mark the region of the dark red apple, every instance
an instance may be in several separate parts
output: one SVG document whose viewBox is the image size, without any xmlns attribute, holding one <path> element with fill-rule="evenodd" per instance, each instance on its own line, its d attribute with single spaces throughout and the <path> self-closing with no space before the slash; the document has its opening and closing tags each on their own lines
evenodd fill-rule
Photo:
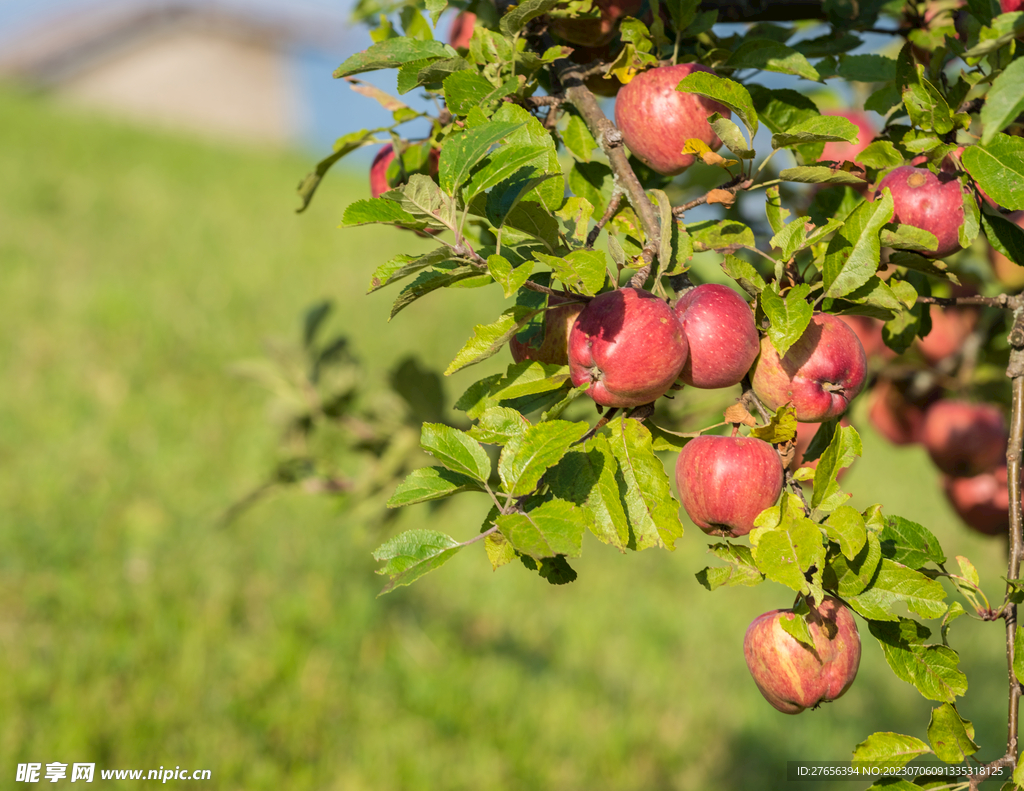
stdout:
<svg viewBox="0 0 1024 791">
<path fill-rule="evenodd" d="M 643 0 L 594 0 L 593 9 L 599 12 L 599 17 L 583 17 L 577 18 L 555 17 L 550 20 L 549 29 L 565 41 L 586 46 L 598 46 L 609 43 L 614 37 L 618 23 L 623 17 L 636 15 L 643 5 Z"/>
<path fill-rule="evenodd" d="M 688 358 L 682 369 L 681 378 L 684 383 L 703 389 L 715 389 L 736 385 L 743 379 L 759 353 L 760 343 L 751 308 L 741 296 L 727 286 L 715 284 L 704 284 L 687 291 L 676 303 L 674 309 L 678 317 L 689 348 Z"/>
<path fill-rule="evenodd" d="M 696 94 L 679 92 L 675 89 L 683 79 L 695 71 L 714 72 L 706 67 L 690 63 L 671 66 L 661 66 L 640 73 L 618 92 L 615 110 L 615 120 L 627 146 L 636 157 L 654 170 L 665 175 L 677 175 L 696 161 L 693 155 L 682 153 L 685 142 L 692 138 L 701 140 L 715 151 L 721 146 L 721 142 L 706 119 L 716 112 L 728 119 L 731 115 L 729 110 L 716 102 Z"/>
<path fill-rule="evenodd" d="M 850 688 L 858 671 L 861 651 L 860 638 L 854 618 L 848 609 L 834 598 L 826 597 L 812 618 L 809 628 L 814 644 L 814 652 L 782 629 L 780 620 L 799 617 L 790 610 L 775 610 L 759 616 L 749 626 L 744 639 L 744 652 L 748 668 L 761 693 L 771 705 L 783 713 L 795 714 L 839 698 Z"/>
<path fill-rule="evenodd" d="M 863 387 L 867 371 L 865 351 L 855 332 L 837 316 L 819 313 L 814 315 L 806 331 L 781 360 L 768 336 L 762 339 L 760 356 L 754 367 L 752 385 L 756 394 L 767 408 L 773 411 L 791 401 L 798 421 L 811 423 L 824 421 L 840 416 Z"/>
<path fill-rule="evenodd" d="M 546 312 L 543 337 L 537 346 L 530 346 L 513 337 L 509 344 L 512 357 L 517 363 L 529 360 L 556 365 L 566 365 L 568 361 L 568 340 L 570 331 L 577 317 L 584 307 L 583 302 L 572 302 L 571 298 L 552 294 L 548 299 L 549 308 Z"/>
<path fill-rule="evenodd" d="M 973 403 L 956 400 L 939 400 L 926 411 L 921 436 L 921 441 L 935 465 L 945 474 L 960 477 L 976 475 L 1004 464 L 1008 437 L 1006 423 L 1002 412 L 996 405 L 985 403 Z"/>
<path fill-rule="evenodd" d="M 631 407 L 650 403 L 668 391 L 678 376 L 687 356 L 687 346 L 680 324 L 668 304 L 650 292 L 633 288 L 623 288 L 599 295 L 587 304 L 577 318 L 570 333 L 568 355 L 572 383 L 577 386 L 590 382 L 587 392 L 598 404 L 611 407 Z"/>
<path fill-rule="evenodd" d="M 964 523 L 976 531 L 988 535 L 998 535 L 1007 533 L 1009 522 L 1009 500 L 1007 466 L 1003 465 L 993 471 L 970 477 L 944 477 L 943 486 L 947 498 Z"/>
<path fill-rule="evenodd" d="M 775 505 L 783 487 L 783 467 L 779 456 L 773 446 L 761 439 L 704 435 L 689 441 L 680 453 L 676 466 L 676 479 L 682 505 L 691 520 L 705 533 L 723 536 L 744 536 L 753 529 L 755 518 L 765 509 Z"/>
<path fill-rule="evenodd" d="M 921 253 L 927 257 L 945 257 L 961 249 L 958 234 L 964 223 L 963 194 L 959 181 L 950 173 L 935 174 L 925 168 L 903 166 L 895 169 L 885 176 L 879 184 L 874 199 L 878 200 L 884 188 L 890 189 L 894 203 L 893 221 L 931 232 L 936 236 L 937 246 L 934 250 Z"/>
<path fill-rule="evenodd" d="M 820 160 L 840 163 L 848 161 L 857 163 L 857 158 L 864 149 L 871 143 L 878 133 L 873 122 L 864 112 L 856 110 L 849 110 L 845 111 L 827 111 L 823 115 L 843 117 L 852 122 L 858 127 L 859 133 L 857 142 L 852 143 L 844 142 L 826 142 Z"/>
<path fill-rule="evenodd" d="M 1024 0 L 1000 0 L 1000 6 L 1002 13 L 1010 13 L 1024 10 Z"/>
<path fill-rule="evenodd" d="M 933 329 L 923 338 L 918 340 L 918 347 L 926 360 L 933 364 L 938 363 L 962 349 L 965 341 L 977 324 L 978 314 L 977 309 L 972 307 L 949 307 L 931 306 L 930 312 Z"/>
<path fill-rule="evenodd" d="M 926 411 L 920 406 L 909 401 L 898 387 L 890 380 L 881 379 L 874 387 L 868 416 L 875 429 L 889 442 L 896 445 L 904 445 L 918 443 L 921 439 Z"/>
<path fill-rule="evenodd" d="M 449 45 L 458 50 L 465 50 L 469 48 L 470 43 L 473 33 L 476 20 L 476 14 L 468 11 L 461 11 L 453 20 L 448 33 L 448 39 Z"/>
</svg>

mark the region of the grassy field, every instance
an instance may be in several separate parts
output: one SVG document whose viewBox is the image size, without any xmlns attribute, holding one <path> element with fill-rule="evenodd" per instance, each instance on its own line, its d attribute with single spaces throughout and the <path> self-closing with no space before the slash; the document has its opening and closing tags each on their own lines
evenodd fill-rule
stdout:
<svg viewBox="0 0 1024 791">
<path fill-rule="evenodd" d="M 556 589 L 515 566 L 492 572 L 482 550 L 467 552 L 427 580 L 381 599 L 369 552 L 383 536 L 350 519 L 330 499 L 294 493 L 270 499 L 225 529 L 217 525 L 223 509 L 261 480 L 273 462 L 278 430 L 267 419 L 265 393 L 228 372 L 235 361 L 260 356 L 264 337 L 295 338 L 303 308 L 325 297 L 339 305 L 337 328 L 348 333 L 374 379 L 410 351 L 443 368 L 476 323 L 497 313 L 497 298 L 476 290 L 418 303 L 387 324 L 388 292 L 363 296 L 370 271 L 386 256 L 423 243 L 397 230 L 336 230 L 344 204 L 366 192 L 365 178 L 332 173 L 308 213 L 295 216 L 293 188 L 312 158 L 230 150 L 138 130 L 63 110 L 5 91 L 0 101 L 0 591 L 0 788 L 12 787 L 16 763 L 96 762 L 98 768 L 208 767 L 217 789 L 374 789 L 764 789 L 785 787 L 786 760 L 838 760 L 875 729 L 924 736 L 930 705 L 891 674 L 865 628 L 861 676 L 843 700 L 795 718 L 779 714 L 761 699 L 741 658 L 744 629 L 756 614 L 792 602 L 778 585 L 707 593 L 692 576 L 707 563 L 702 535 L 692 526 L 678 551 L 621 557 L 596 541 L 586 542 L 577 583 Z M 859 505 L 879 502 L 934 529 L 950 554 L 966 554 L 978 565 L 990 596 L 1001 597 L 1002 547 L 969 535 L 952 516 L 919 449 L 892 451 L 865 430 L 866 458 L 844 479 Z M 985 760 L 1002 753 L 1006 701 L 1000 626 L 959 621 L 953 637 L 973 686 L 960 711 L 975 722 Z M 469 497 L 441 515 L 443 530 L 468 537 L 484 512 L 484 504 Z M 390 532 L 439 519 L 413 507 Z M 449 384 L 450 401 L 481 373 L 469 369 Z"/>
</svg>

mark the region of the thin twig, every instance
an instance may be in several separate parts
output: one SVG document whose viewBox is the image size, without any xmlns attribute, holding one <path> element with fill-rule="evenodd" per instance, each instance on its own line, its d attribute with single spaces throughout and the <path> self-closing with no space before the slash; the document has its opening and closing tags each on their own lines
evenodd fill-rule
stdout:
<svg viewBox="0 0 1024 791">
<path fill-rule="evenodd" d="M 584 435 L 573 444 L 579 444 L 586 441 L 596 435 L 597 432 L 606 426 L 615 415 L 617 408 L 613 407 Z"/>
<path fill-rule="evenodd" d="M 618 210 L 621 203 L 622 194 L 619 190 L 614 190 L 604 214 L 587 236 L 585 247 L 588 249 L 592 249 L 601 231 Z"/>
<path fill-rule="evenodd" d="M 730 192 L 734 195 L 738 192 L 748 189 L 753 183 L 752 179 L 747 178 L 740 174 L 727 183 L 715 188 L 715 190 L 724 190 Z M 679 206 L 673 207 L 672 212 L 677 218 L 682 216 L 687 211 L 707 203 L 708 197 L 714 190 L 710 190 L 708 193 L 701 197 L 688 202 Z"/>
<path fill-rule="evenodd" d="M 972 296 L 952 297 L 948 298 L 925 296 L 919 296 L 916 301 L 920 304 L 932 304 L 949 307 L 973 305 L 999 308 L 1009 310 L 1017 310 L 1024 302 L 1021 295 L 1014 295 L 1000 294 L 994 297 Z"/>
</svg>

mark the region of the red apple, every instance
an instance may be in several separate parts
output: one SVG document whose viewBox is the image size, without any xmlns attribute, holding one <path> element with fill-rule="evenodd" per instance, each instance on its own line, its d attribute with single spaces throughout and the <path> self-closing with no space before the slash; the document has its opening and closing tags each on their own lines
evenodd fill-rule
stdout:
<svg viewBox="0 0 1024 791">
<path fill-rule="evenodd" d="M 1024 10 L 1024 0 L 1000 0 L 1000 6 L 1002 13 L 1009 13 Z"/>
<path fill-rule="evenodd" d="M 518 363 L 527 360 L 556 365 L 566 365 L 568 361 L 568 337 L 575 320 L 584 307 L 583 302 L 573 302 L 570 297 L 551 295 L 548 300 L 549 309 L 546 311 L 543 337 L 536 346 L 530 346 L 514 338 L 508 343 L 514 361 Z"/>
<path fill-rule="evenodd" d="M 672 66 L 657 67 L 637 74 L 618 94 L 615 110 L 615 120 L 627 146 L 636 157 L 654 170 L 665 175 L 677 175 L 696 161 L 693 155 L 682 153 L 685 142 L 692 137 L 701 140 L 715 151 L 721 146 L 721 142 L 706 119 L 716 112 L 728 119 L 731 115 L 729 110 L 716 102 L 696 94 L 679 92 L 676 88 L 680 81 L 695 71 L 715 72 L 698 64 L 686 63 Z"/>
<path fill-rule="evenodd" d="M 1003 465 L 993 471 L 970 477 L 944 477 L 943 486 L 947 498 L 962 520 L 970 527 L 978 532 L 988 535 L 1006 534 L 1009 524 L 1009 500 L 1007 466 Z"/>
<path fill-rule="evenodd" d="M 867 369 L 865 352 L 855 332 L 837 316 L 819 313 L 814 315 L 806 331 L 781 359 L 768 337 L 762 339 L 760 356 L 754 367 L 752 386 L 756 394 L 767 408 L 773 411 L 791 401 L 799 422 L 822 422 L 842 415 L 864 385 Z"/>
<path fill-rule="evenodd" d="M 715 389 L 736 385 L 743 379 L 759 353 L 760 344 L 751 308 L 741 296 L 727 286 L 715 284 L 704 284 L 687 291 L 676 303 L 674 309 L 678 317 L 689 348 L 688 358 L 682 369 L 681 378 L 684 383 L 703 389 Z"/>
<path fill-rule="evenodd" d="M 845 162 L 857 162 L 857 158 L 864 149 L 871 143 L 878 133 L 871 119 L 863 112 L 855 110 L 847 111 L 831 111 L 823 113 L 823 115 L 843 117 L 852 122 L 858 127 L 859 133 L 857 142 L 853 143 L 841 142 L 826 142 L 820 160 L 840 163 Z"/>
<path fill-rule="evenodd" d="M 890 380 L 880 379 L 874 388 L 868 417 L 875 429 L 889 442 L 896 445 L 904 445 L 921 441 L 925 415 L 924 409 L 908 400 L 900 389 Z"/>
<path fill-rule="evenodd" d="M 949 307 L 931 306 L 930 312 L 933 329 L 923 338 L 918 340 L 918 347 L 925 358 L 932 364 L 936 364 L 961 350 L 965 341 L 977 324 L 978 314 L 977 309 L 970 307 Z"/>
<path fill-rule="evenodd" d="M 883 189 L 889 188 L 892 194 L 894 205 L 893 221 L 926 230 L 934 234 L 937 240 L 937 248 L 921 253 L 930 257 L 945 257 L 961 249 L 958 236 L 960 227 L 964 225 L 963 194 L 959 181 L 950 173 L 935 174 L 924 168 L 904 166 L 895 169 L 885 176 L 879 184 L 875 199 L 879 199 Z"/>
<path fill-rule="evenodd" d="M 1004 463 L 1007 444 L 1007 429 L 1002 411 L 996 405 L 953 400 L 939 400 L 926 411 L 921 436 L 921 441 L 933 462 L 943 473 L 954 476 L 972 476 L 995 468 Z"/>
<path fill-rule="evenodd" d="M 609 43 L 614 37 L 618 23 L 623 17 L 637 15 L 643 4 L 643 0 L 594 0 L 593 9 L 599 12 L 599 17 L 582 17 L 578 18 L 556 17 L 551 19 L 549 29 L 565 41 L 586 46 L 598 46 Z"/>
<path fill-rule="evenodd" d="M 780 458 L 773 446 L 761 439 L 704 435 L 689 441 L 679 455 L 676 466 L 676 479 L 683 507 L 690 518 L 704 533 L 734 537 L 746 535 L 753 529 L 755 518 L 765 509 L 775 505 L 783 487 L 783 470 Z"/>
<path fill-rule="evenodd" d="M 744 641 L 744 653 L 750 673 L 762 694 L 770 704 L 783 713 L 794 714 L 840 698 L 854 682 L 859 666 L 861 648 L 859 635 L 854 618 L 848 609 L 834 598 L 825 597 L 808 627 L 814 643 L 814 652 L 782 629 L 780 620 L 799 617 L 790 610 L 775 610 L 757 617 L 748 628 Z"/>
<path fill-rule="evenodd" d="M 687 346 L 680 324 L 668 304 L 650 292 L 633 288 L 623 288 L 599 295 L 587 304 L 577 318 L 570 333 L 568 355 L 572 382 L 576 387 L 589 382 L 588 394 L 599 404 L 611 407 L 631 407 L 650 403 L 668 391 L 678 376 L 687 356 Z"/>
<path fill-rule="evenodd" d="M 465 50 L 469 48 L 470 43 L 473 33 L 476 20 L 476 14 L 468 11 L 461 11 L 453 20 L 448 33 L 448 37 L 449 45 L 458 50 Z"/>
<path fill-rule="evenodd" d="M 999 281 L 1011 289 L 1017 290 L 1024 287 L 1024 266 L 1018 265 L 1001 253 L 990 247 L 989 252 L 989 259 L 994 272 Z M 1015 223 L 1019 227 L 1024 228 L 1024 211 L 1016 211 L 1006 215 L 1005 219 Z"/>
</svg>

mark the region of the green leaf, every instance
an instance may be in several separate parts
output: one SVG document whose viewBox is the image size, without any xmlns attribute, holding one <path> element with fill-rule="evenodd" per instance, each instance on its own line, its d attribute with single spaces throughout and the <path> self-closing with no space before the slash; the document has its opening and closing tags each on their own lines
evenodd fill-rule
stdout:
<svg viewBox="0 0 1024 791">
<path fill-rule="evenodd" d="M 423 423 L 420 446 L 424 451 L 433 456 L 451 471 L 468 476 L 482 483 L 488 480 L 491 470 L 491 462 L 482 446 L 466 433 L 442 424 Z"/>
<path fill-rule="evenodd" d="M 502 182 L 514 177 L 518 180 L 524 180 L 542 175 L 547 163 L 548 150 L 545 146 L 533 144 L 521 145 L 505 145 L 491 153 L 484 164 L 473 174 L 466 189 L 466 196 L 468 200 Z"/>
<path fill-rule="evenodd" d="M 420 86 L 435 86 L 439 89 L 443 87 L 443 81 L 456 72 L 473 69 L 471 65 L 465 58 L 458 56 L 449 58 L 424 60 L 407 63 L 399 68 L 397 79 L 397 86 L 399 94 L 404 94 Z"/>
<path fill-rule="evenodd" d="M 394 68 L 407 63 L 429 59 L 450 57 L 456 52 L 441 42 L 435 41 L 426 41 L 403 37 L 395 37 L 374 44 L 368 49 L 351 56 L 336 69 L 332 76 L 339 78 L 376 70 Z"/>
<path fill-rule="evenodd" d="M 506 492 L 517 497 L 525 496 L 535 490 L 545 472 L 559 461 L 572 445 L 580 439 L 590 428 L 586 423 L 555 420 L 531 426 L 519 438 L 514 438 L 503 448 L 498 465 L 498 472 Z"/>
<path fill-rule="evenodd" d="M 486 156 L 491 147 L 517 130 L 522 125 L 497 121 L 492 121 L 463 133 L 446 139 L 439 162 L 439 179 L 441 188 L 449 195 L 454 196 L 458 188 L 465 182 L 473 168 Z"/>
<path fill-rule="evenodd" d="M 529 21 L 547 12 L 556 6 L 560 0 L 526 0 L 520 4 L 511 6 L 509 11 L 501 18 L 500 25 L 502 32 L 507 36 L 512 36 L 519 32 Z"/>
<path fill-rule="evenodd" d="M 732 153 L 742 159 L 753 159 L 756 153 L 751 150 L 738 125 L 728 119 L 721 117 L 718 113 L 714 113 L 707 119 L 718 137 Z"/>
<path fill-rule="evenodd" d="M 425 7 L 430 15 L 432 23 L 436 26 L 439 18 L 448 5 L 447 0 L 425 0 Z"/>
<path fill-rule="evenodd" d="M 905 604 L 911 611 L 925 618 L 939 618 L 945 614 L 945 590 L 939 582 L 917 571 L 883 557 L 869 587 L 860 593 L 846 598 L 851 607 L 866 618 L 881 621 L 891 621 L 897 619 L 891 610 L 896 603 Z"/>
<path fill-rule="evenodd" d="M 623 497 L 624 485 L 617 461 L 612 451 L 606 435 L 600 434 L 588 440 L 582 447 L 568 451 L 557 466 L 550 469 L 545 480 L 556 497 L 574 502 L 583 507 L 589 530 L 601 541 L 623 551 L 630 546 L 632 532 Z"/>
<path fill-rule="evenodd" d="M 672 494 L 668 476 L 661 461 L 654 453 L 650 431 L 638 421 L 620 417 L 608 423 L 610 449 L 618 463 L 622 481 L 625 485 L 624 499 L 637 550 L 653 546 L 663 546 L 671 550 L 675 548 L 676 540 L 682 536 L 683 528 L 679 518 L 679 503 Z"/>
<path fill-rule="evenodd" d="M 398 224 L 406 228 L 420 230 L 427 227 L 427 221 L 419 220 L 407 212 L 397 203 L 384 197 L 379 197 L 374 199 L 366 199 L 357 201 L 346 207 L 341 226 L 343 228 L 375 223 Z"/>
<path fill-rule="evenodd" d="M 579 115 L 571 114 L 566 128 L 562 135 L 562 139 L 566 147 L 578 161 L 591 162 L 591 152 L 597 147 L 597 142 L 584 121 Z"/>
<path fill-rule="evenodd" d="M 412 530 L 401 534 L 384 543 L 373 552 L 373 559 L 386 564 L 376 573 L 389 576 L 389 581 L 381 592 L 381 596 L 397 587 L 409 585 L 427 573 L 439 567 L 452 558 L 463 547 L 454 539 L 440 532 L 429 530 Z"/>
<path fill-rule="evenodd" d="M 997 134 L 1005 129 L 1024 109 L 1024 60 L 1014 60 L 994 80 L 982 107 L 980 117 L 983 127 L 981 142 L 983 146 L 991 142 Z"/>
<path fill-rule="evenodd" d="M 971 176 L 988 195 L 998 204 L 1012 210 L 1024 209 L 1024 139 L 999 133 L 990 143 L 980 146 L 968 146 L 963 153 L 961 160 Z"/>
<path fill-rule="evenodd" d="M 507 407 L 490 407 L 481 414 L 476 425 L 469 430 L 469 435 L 478 441 L 488 444 L 504 445 L 523 436 L 531 424 L 522 414 L 515 410 Z"/>
<path fill-rule="evenodd" d="M 981 224 L 988 240 L 992 247 L 1018 265 L 1024 265 L 1024 231 L 1020 227 L 998 215 L 990 215 L 982 212 L 980 216 Z"/>
<path fill-rule="evenodd" d="M 614 181 L 611 170 L 608 165 L 600 162 L 583 163 L 575 162 L 567 175 L 569 188 L 574 195 L 584 198 L 594 206 L 597 213 L 603 214 L 608 198 L 611 194 Z"/>
<path fill-rule="evenodd" d="M 815 650 L 814 640 L 811 634 L 805 618 L 796 614 L 783 614 L 779 619 L 779 624 L 782 629 L 796 640 L 804 645 L 811 650 Z"/>
<path fill-rule="evenodd" d="M 444 373 L 448 376 L 464 368 L 490 358 L 515 336 L 516 332 L 523 326 L 538 312 L 522 306 L 516 305 L 505 310 L 496 322 L 488 325 L 475 325 L 473 336 L 456 355 Z"/>
<path fill-rule="evenodd" d="M 789 348 L 800 339 L 810 323 L 813 313 L 812 305 L 807 301 L 811 286 L 805 284 L 800 284 L 791 289 L 784 298 L 775 293 L 769 286 L 761 292 L 761 306 L 771 323 L 768 333 L 771 340 L 780 357 L 784 357 Z"/>
<path fill-rule="evenodd" d="M 848 142 L 852 143 L 858 141 L 859 129 L 852 121 L 840 116 L 816 116 L 804 120 L 792 126 L 784 132 L 773 135 L 772 140 L 772 147 L 776 149 L 804 143 L 823 141 Z"/>
<path fill-rule="evenodd" d="M 842 556 L 833 557 L 825 571 L 823 578 L 825 586 L 830 590 L 837 592 L 845 601 L 867 589 L 873 580 L 881 561 L 880 545 L 876 535 L 868 530 L 865 544 L 854 558 L 849 560 Z M 892 619 L 888 614 L 884 614 L 886 619 Z"/>
<path fill-rule="evenodd" d="M 367 293 L 371 293 L 411 275 L 430 267 L 445 263 L 450 260 L 451 249 L 445 246 L 424 255 L 418 256 L 400 255 L 378 266 L 371 278 Z"/>
<path fill-rule="evenodd" d="M 864 518 L 856 509 L 847 505 L 841 505 L 830 514 L 825 523 L 826 531 L 830 539 L 839 543 L 842 554 L 849 560 L 854 560 L 864 548 L 867 542 L 867 535 Z"/>
<path fill-rule="evenodd" d="M 752 140 L 758 128 L 758 118 L 750 94 L 745 87 L 732 80 L 697 70 L 684 78 L 677 87 L 679 91 L 698 94 L 714 100 L 724 105 L 739 116 L 747 128 Z"/>
<path fill-rule="evenodd" d="M 937 564 L 945 563 L 946 559 L 937 539 L 933 534 L 921 525 L 898 516 L 888 516 L 886 520 L 885 526 L 879 537 L 883 555 L 897 562 L 912 568 L 919 568 L 930 562 Z"/>
<path fill-rule="evenodd" d="M 765 192 L 766 196 L 766 213 L 769 224 L 775 234 L 779 234 L 785 226 L 785 220 L 791 213 L 789 210 L 782 207 L 781 203 L 779 185 L 774 185 L 767 188 Z M 772 244 L 778 246 L 773 239 Z"/>
<path fill-rule="evenodd" d="M 812 508 L 817 508 L 841 490 L 836 478 L 840 470 L 848 466 L 863 453 L 861 438 L 854 427 L 840 425 L 836 429 L 830 444 L 821 456 L 815 472 L 813 493 L 811 502 Z"/>
<path fill-rule="evenodd" d="M 455 231 L 455 204 L 451 197 L 445 195 L 431 177 L 417 173 L 411 175 L 407 183 L 386 193 L 383 197 L 400 204 L 402 209 L 419 221 L 423 221 L 434 227 L 445 227 Z"/>
<path fill-rule="evenodd" d="M 500 531 L 518 552 L 538 560 L 563 555 L 577 558 L 581 552 L 581 545 L 584 526 L 581 513 L 573 504 L 563 500 L 553 499 L 525 513 L 518 512 L 499 516 L 496 521 Z"/>
<path fill-rule="evenodd" d="M 903 766 L 915 759 L 932 751 L 927 744 L 917 738 L 890 732 L 879 732 L 873 734 L 855 747 L 853 754 L 853 762 L 877 763 L 894 766 Z"/>
<path fill-rule="evenodd" d="M 869 96 L 864 104 L 864 109 L 878 113 L 883 116 L 888 114 L 892 109 L 898 106 L 902 103 L 902 96 L 894 81 L 884 85 Z"/>
<path fill-rule="evenodd" d="M 879 234 L 882 227 L 892 220 L 893 212 L 893 200 L 890 190 L 884 189 L 881 200 L 861 203 L 846 219 L 845 224 L 830 240 L 824 260 L 823 275 L 826 296 L 834 298 L 845 296 L 866 283 L 878 270 L 881 249 Z"/>
<path fill-rule="evenodd" d="M 825 552 L 821 532 L 814 522 L 806 518 L 795 518 L 784 522 L 781 527 L 774 529 L 755 528 L 756 544 L 752 551 L 757 567 L 767 578 L 791 588 L 798 592 L 807 594 L 811 592 L 804 574 L 813 566 L 823 567 Z"/>
<path fill-rule="evenodd" d="M 413 471 L 397 488 L 387 504 L 387 508 L 392 508 L 441 499 L 463 491 L 483 491 L 482 487 L 472 478 L 441 467 L 425 467 Z"/>
<path fill-rule="evenodd" d="M 504 257 L 496 254 L 488 256 L 488 270 L 495 281 L 501 285 L 506 299 L 515 295 L 532 273 L 533 261 L 526 261 L 514 269 L 511 263 Z"/>
<path fill-rule="evenodd" d="M 499 400 L 508 401 L 530 395 L 545 393 L 562 388 L 569 380 L 568 367 L 527 361 L 509 366 L 505 377 L 492 389 L 492 397 Z"/>
<path fill-rule="evenodd" d="M 443 85 L 446 105 L 454 115 L 465 116 L 475 108 L 490 108 L 500 99 L 516 91 L 519 85 L 517 80 L 511 79 L 497 87 L 475 69 L 457 71 L 444 78 Z"/>
<path fill-rule="evenodd" d="M 779 174 L 780 180 L 798 183 L 825 184 L 840 184 L 861 186 L 866 183 L 863 178 L 843 170 L 836 170 L 827 166 L 801 166 L 783 169 Z"/>
<path fill-rule="evenodd" d="M 589 224 L 595 207 L 583 198 L 573 196 L 568 198 L 563 206 L 556 214 L 565 224 L 573 239 L 581 244 L 585 242 L 589 233 Z"/>
<path fill-rule="evenodd" d="M 774 133 L 781 133 L 806 120 L 820 116 L 817 106 L 809 97 L 800 92 L 789 89 L 779 89 L 771 90 L 752 83 L 748 88 L 760 120 Z"/>
<path fill-rule="evenodd" d="M 561 258 L 540 253 L 535 253 L 535 258 L 543 264 L 552 268 L 554 277 L 561 281 L 572 290 L 588 296 L 596 295 L 604 285 L 607 275 L 607 260 L 603 251 L 597 250 L 576 250 Z"/>
<path fill-rule="evenodd" d="M 857 157 L 857 161 L 867 167 L 877 169 L 886 169 L 902 165 L 904 161 L 903 157 L 896 149 L 892 142 L 885 140 L 879 140 L 869 144 Z"/>
<path fill-rule="evenodd" d="M 755 243 L 753 231 L 746 225 L 735 220 L 708 220 L 688 225 L 687 230 L 692 239 L 694 250 L 700 252 L 711 250 L 721 251 L 733 248 L 738 245 L 754 247 Z"/>
<path fill-rule="evenodd" d="M 721 264 L 723 271 L 751 296 L 758 296 L 766 285 L 764 280 L 754 267 L 748 262 L 735 256 L 726 254 Z"/>
<path fill-rule="evenodd" d="M 390 318 L 393 319 L 400 311 L 420 298 L 441 288 L 449 287 L 466 280 L 480 277 L 480 270 L 475 267 L 466 265 L 452 268 L 438 269 L 434 271 L 423 272 L 410 284 L 403 288 L 391 309 Z M 488 283 L 491 279 L 489 275 L 484 275 Z"/>
<path fill-rule="evenodd" d="M 727 563 L 727 567 L 707 567 L 696 574 L 698 581 L 711 592 L 721 586 L 731 587 L 739 585 L 752 587 L 763 581 L 764 575 L 757 569 L 750 547 L 726 542 L 708 546 L 708 551 Z"/>
<path fill-rule="evenodd" d="M 868 54 L 866 55 L 842 55 L 839 59 L 837 74 L 845 80 L 857 82 L 874 83 L 889 82 L 896 79 L 896 61 L 891 58 L 876 54 Z"/>
<path fill-rule="evenodd" d="M 724 66 L 735 69 L 752 68 L 794 75 L 813 81 L 819 81 L 819 74 L 811 65 L 805 56 L 794 49 L 778 42 L 761 39 L 744 41 L 731 55 Z"/>
<path fill-rule="evenodd" d="M 786 442 L 794 441 L 797 433 L 797 422 L 794 409 L 790 406 L 784 405 L 778 409 L 765 426 L 754 427 L 751 431 L 751 436 L 761 439 L 771 444 L 780 444 Z"/>
<path fill-rule="evenodd" d="M 933 251 L 937 249 L 938 242 L 934 234 L 923 229 L 907 225 L 896 225 L 891 223 L 880 232 L 880 242 L 882 246 L 898 249 L 917 251 Z"/>
<path fill-rule="evenodd" d="M 945 763 L 961 763 L 980 749 L 973 741 L 974 735 L 974 727 L 970 721 L 962 719 L 953 704 L 946 703 L 932 710 L 928 730 L 928 739 L 936 756 Z"/>
<path fill-rule="evenodd" d="M 880 644 L 887 662 L 897 677 L 916 687 L 925 698 L 950 703 L 967 691 L 967 677 L 958 669 L 959 658 L 955 651 L 945 646 L 935 645 L 924 645 L 923 641 L 930 635 L 930 631 L 913 620 L 901 618 L 894 622 L 869 622 L 869 628 Z"/>
<path fill-rule="evenodd" d="M 556 178 L 549 178 L 535 185 L 536 197 L 545 208 L 551 211 L 558 209 L 564 200 L 565 186 L 556 146 L 551 134 L 527 109 L 506 101 L 494 114 L 494 121 L 513 123 L 520 126 L 507 139 L 508 145 L 539 145 L 547 148 L 547 163 L 539 166 L 545 174 L 554 174 Z M 531 201 L 534 196 L 527 196 Z"/>
</svg>

